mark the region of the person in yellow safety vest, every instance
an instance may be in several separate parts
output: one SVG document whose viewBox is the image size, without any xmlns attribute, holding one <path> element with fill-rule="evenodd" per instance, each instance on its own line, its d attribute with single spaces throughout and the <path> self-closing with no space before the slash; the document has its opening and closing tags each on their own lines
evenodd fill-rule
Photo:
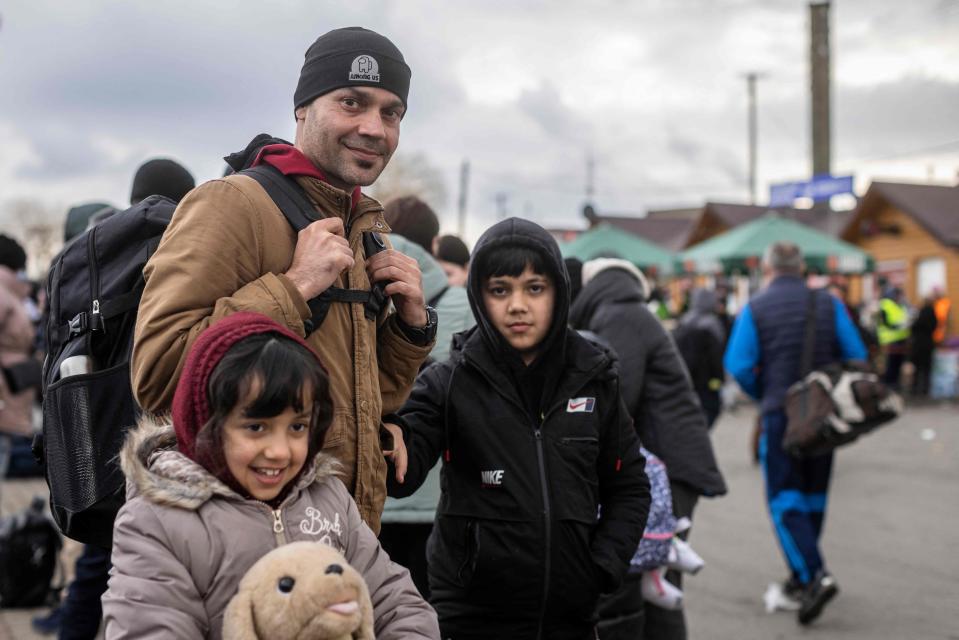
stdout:
<svg viewBox="0 0 959 640">
<path fill-rule="evenodd" d="M 880 301 L 879 318 L 877 325 L 877 338 L 885 357 L 885 369 L 882 380 L 891 388 L 898 389 L 901 369 L 907 353 L 907 343 L 910 335 L 908 310 L 902 301 L 902 291 L 896 287 L 889 287 Z"/>
<path fill-rule="evenodd" d="M 941 289 L 937 288 L 933 291 L 936 298 L 934 305 L 934 309 L 937 322 L 937 326 L 933 336 L 935 343 L 940 344 L 945 340 L 946 336 L 948 317 L 951 305 L 951 300 L 943 294 Z"/>
</svg>

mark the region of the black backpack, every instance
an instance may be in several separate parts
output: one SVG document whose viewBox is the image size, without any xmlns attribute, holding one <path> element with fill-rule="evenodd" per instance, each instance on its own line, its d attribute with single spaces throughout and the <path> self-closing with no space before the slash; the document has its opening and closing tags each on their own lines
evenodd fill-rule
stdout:
<svg viewBox="0 0 959 640">
<path fill-rule="evenodd" d="M 54 604 L 58 599 L 62 585 L 55 587 L 51 584 L 59 564 L 58 557 L 62 544 L 61 536 L 44 512 L 44 499 L 38 495 L 25 511 L 0 519 L 0 608 L 21 607 L 35 607 Z"/>
<path fill-rule="evenodd" d="M 170 221 L 177 204 L 163 196 L 153 196 L 103 221 L 69 243 L 54 260 L 48 278 L 49 319 L 47 324 L 48 348 L 43 371 L 43 431 L 34 446 L 36 456 L 45 461 L 52 516 L 62 532 L 72 539 L 110 549 L 114 517 L 124 501 L 124 477 L 117 458 L 127 430 L 135 425 L 140 411 L 134 400 L 130 380 L 130 364 L 137 309 L 145 284 L 142 273 Z M 316 220 L 314 208 L 298 184 L 267 164 L 241 171 L 260 182 L 297 232 Z M 313 317 L 306 323 L 308 334 L 321 325 L 331 302 L 364 303 L 367 317 L 375 317 L 388 300 L 380 286 L 371 291 L 330 289 L 309 302 Z M 386 247 L 376 233 L 366 233 L 363 240 L 367 257 Z"/>
</svg>

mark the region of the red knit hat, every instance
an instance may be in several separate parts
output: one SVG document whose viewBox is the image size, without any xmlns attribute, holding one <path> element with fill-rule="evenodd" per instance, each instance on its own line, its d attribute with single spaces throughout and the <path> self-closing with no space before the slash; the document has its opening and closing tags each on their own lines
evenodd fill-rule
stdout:
<svg viewBox="0 0 959 640">
<path fill-rule="evenodd" d="M 207 388 L 211 374 L 230 348 L 242 339 L 258 334 L 275 333 L 301 344 L 320 361 L 314 350 L 299 336 L 264 315 L 250 312 L 239 312 L 216 322 L 202 332 L 191 349 L 178 382 L 173 401 L 172 411 L 174 427 L 180 452 L 209 469 L 213 468 L 213 460 L 198 458 L 195 445 L 198 432 L 210 420 L 211 412 L 207 397 Z"/>
</svg>

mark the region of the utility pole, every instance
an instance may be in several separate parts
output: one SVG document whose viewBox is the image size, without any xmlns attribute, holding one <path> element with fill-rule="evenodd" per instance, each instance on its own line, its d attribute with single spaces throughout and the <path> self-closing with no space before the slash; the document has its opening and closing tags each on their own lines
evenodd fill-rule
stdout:
<svg viewBox="0 0 959 640">
<path fill-rule="evenodd" d="M 750 204 L 756 205 L 757 195 L 757 156 L 758 134 L 757 101 L 757 93 L 756 88 L 757 80 L 765 75 L 755 72 L 750 72 L 745 75 L 747 83 L 748 109 L 748 174 L 750 198 Z"/>
<path fill-rule="evenodd" d="M 595 191 L 595 160 L 592 151 L 589 151 L 586 160 L 586 183 L 585 187 L 586 201 L 587 204 L 592 204 Z"/>
<path fill-rule="evenodd" d="M 812 143 L 812 175 L 831 174 L 831 126 L 829 17 L 830 5 L 829 0 L 816 0 L 810 3 L 810 16 L 811 40 L 810 44 Z"/>
<path fill-rule="evenodd" d="M 466 231 L 466 217 L 470 166 L 468 160 L 464 159 L 461 165 L 460 172 L 458 207 L 458 217 L 457 230 L 459 237 L 464 238 Z"/>
<path fill-rule="evenodd" d="M 830 0 L 813 0 L 810 4 L 810 55 L 812 158 L 812 176 L 831 175 L 831 117 L 829 20 Z M 813 203 L 813 209 L 827 213 L 826 229 L 831 233 L 836 222 L 833 218 L 829 201 Z"/>
<path fill-rule="evenodd" d="M 498 220 L 502 220 L 506 218 L 507 214 L 507 208 L 508 194 L 504 192 L 497 192 L 495 195 L 495 199 L 497 210 L 497 216 Z"/>
</svg>

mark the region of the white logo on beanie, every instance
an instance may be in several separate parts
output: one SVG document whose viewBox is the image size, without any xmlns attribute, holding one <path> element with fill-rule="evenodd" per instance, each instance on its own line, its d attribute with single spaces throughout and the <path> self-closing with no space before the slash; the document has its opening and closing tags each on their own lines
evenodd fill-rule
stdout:
<svg viewBox="0 0 959 640">
<path fill-rule="evenodd" d="M 353 60 L 348 80 L 355 81 L 380 82 L 379 70 L 377 61 L 371 56 L 363 54 L 357 57 Z"/>
</svg>

